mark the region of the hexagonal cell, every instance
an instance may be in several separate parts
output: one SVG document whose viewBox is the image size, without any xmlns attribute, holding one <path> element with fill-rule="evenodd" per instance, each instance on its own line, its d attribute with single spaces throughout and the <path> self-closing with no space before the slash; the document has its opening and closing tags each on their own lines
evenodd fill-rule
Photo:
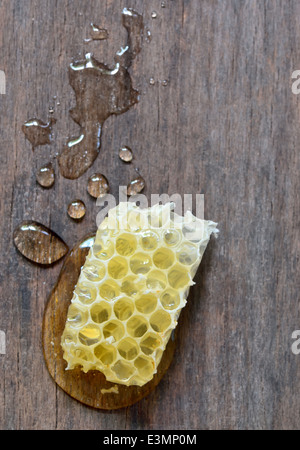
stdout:
<svg viewBox="0 0 300 450">
<path fill-rule="evenodd" d="M 151 257 L 148 255 L 144 253 L 137 253 L 131 258 L 130 263 L 130 267 L 133 273 L 138 274 L 144 274 L 149 272 L 151 268 L 152 264 Z"/>
<path fill-rule="evenodd" d="M 151 293 L 147 293 L 147 294 L 142 295 L 136 300 L 135 304 L 136 308 L 140 313 L 144 314 L 148 314 L 154 311 L 157 305 L 157 299 L 155 295 Z"/>
<path fill-rule="evenodd" d="M 188 286 L 191 280 L 188 271 L 178 264 L 171 268 L 168 274 L 168 279 L 170 286 L 174 288 L 175 289 L 179 289 Z"/>
<path fill-rule="evenodd" d="M 143 377 L 136 375 L 135 375 L 129 380 L 128 381 L 128 386 L 137 386 L 135 385 L 142 386 L 144 383 L 145 385 L 145 379 Z"/>
<path fill-rule="evenodd" d="M 133 301 L 129 299 L 124 297 L 117 301 L 114 306 L 114 312 L 117 318 L 122 321 L 126 321 L 133 314 L 134 310 L 134 305 Z"/>
<path fill-rule="evenodd" d="M 153 353 L 156 349 L 162 345 L 162 342 L 160 337 L 156 334 L 152 332 L 149 332 L 142 340 L 140 344 L 141 349 L 144 354 L 149 355 Z"/>
<path fill-rule="evenodd" d="M 153 371 L 155 367 L 155 364 L 153 360 L 149 358 L 147 358 L 143 356 L 139 356 L 134 362 L 135 367 L 137 368 L 140 375 L 144 378 L 148 378 L 152 377 Z"/>
<path fill-rule="evenodd" d="M 103 364 L 108 366 L 112 364 L 115 360 L 117 355 L 116 350 L 114 346 L 107 344 L 104 343 L 100 344 L 94 348 L 94 353 L 97 359 L 99 359 Z"/>
<path fill-rule="evenodd" d="M 171 319 L 170 314 L 163 310 L 159 310 L 155 312 L 154 312 L 150 319 L 150 324 L 154 331 L 159 332 L 163 332 L 168 329 L 171 324 Z"/>
<path fill-rule="evenodd" d="M 160 299 L 161 304 L 165 310 L 173 310 L 177 308 L 180 304 L 180 296 L 177 291 L 174 290 L 170 288 L 168 289 L 167 289 L 161 294 Z"/>
<path fill-rule="evenodd" d="M 122 256 L 131 256 L 135 251 L 137 247 L 137 243 L 135 237 L 128 233 L 125 233 L 121 235 L 116 239 L 116 251 Z"/>
<path fill-rule="evenodd" d="M 114 299 L 120 295 L 120 288 L 118 284 L 113 280 L 112 279 L 108 279 L 102 283 L 99 288 L 99 292 L 102 298 L 106 299 L 106 300 L 110 301 Z"/>
<path fill-rule="evenodd" d="M 84 348 L 78 347 L 74 348 L 73 347 L 70 351 L 73 356 L 84 361 L 87 361 L 92 362 L 94 359 L 92 352 Z"/>
<path fill-rule="evenodd" d="M 135 372 L 135 368 L 131 364 L 124 361 L 119 360 L 112 368 L 116 375 L 120 380 L 124 381 L 130 378 Z"/>
<path fill-rule="evenodd" d="M 68 316 L 67 321 L 72 327 L 80 327 L 84 325 L 87 322 L 88 318 L 88 311 L 83 309 L 79 308 L 77 304 L 73 303 L 69 306 L 68 312 Z"/>
<path fill-rule="evenodd" d="M 127 330 L 130 335 L 137 338 L 142 336 L 147 332 L 148 326 L 148 321 L 142 316 L 133 316 L 128 320 L 127 325 Z"/>
<path fill-rule="evenodd" d="M 165 289 L 167 284 L 167 279 L 164 273 L 159 270 L 153 270 L 148 274 L 146 282 L 147 287 L 152 290 L 156 292 L 159 292 Z"/>
<path fill-rule="evenodd" d="M 90 346 L 95 344 L 100 341 L 101 335 L 101 331 L 99 327 L 95 325 L 89 324 L 88 325 L 81 329 L 78 334 L 78 337 L 81 343 L 85 345 Z"/>
<path fill-rule="evenodd" d="M 189 270 L 190 274 L 192 280 L 196 274 L 199 267 L 199 261 L 193 264 L 193 265 L 189 267 Z"/>
<path fill-rule="evenodd" d="M 104 277 L 106 273 L 106 271 L 105 267 L 103 263 L 99 261 L 94 261 L 96 262 L 90 262 L 86 263 L 82 271 L 84 275 L 89 281 L 94 282 L 101 281 Z"/>
<path fill-rule="evenodd" d="M 161 360 L 163 354 L 163 350 L 159 348 L 160 349 L 157 349 L 155 356 L 155 358 L 157 366 L 158 366 Z"/>
<path fill-rule="evenodd" d="M 173 263 L 175 258 L 174 257 L 174 253 L 169 249 L 164 248 L 160 248 L 155 251 L 155 252 L 153 256 L 153 261 L 156 266 L 160 269 L 168 269 Z"/>
<path fill-rule="evenodd" d="M 113 342 L 120 340 L 123 336 L 125 332 L 124 327 L 119 321 L 111 320 L 113 321 L 108 322 L 103 328 L 103 335 L 105 339 L 112 337 L 113 338 Z"/>
<path fill-rule="evenodd" d="M 170 225 L 170 213 L 168 210 L 160 209 L 162 210 L 151 211 L 153 212 L 149 213 L 147 219 L 149 228 L 163 228 L 161 227 L 168 228 Z"/>
<path fill-rule="evenodd" d="M 137 294 L 145 285 L 145 281 L 140 279 L 139 278 L 139 277 L 135 275 L 132 275 L 127 277 L 122 281 L 121 288 L 121 292 L 129 296 L 133 296 Z"/>
<path fill-rule="evenodd" d="M 201 239 L 203 239 L 204 230 L 204 226 L 203 222 L 199 222 L 193 221 L 184 226 L 182 231 L 185 238 L 186 239 L 192 242 L 198 243 Z"/>
<path fill-rule="evenodd" d="M 101 302 L 96 304 L 92 306 L 90 313 L 91 317 L 94 322 L 99 324 L 105 322 L 110 318 L 112 311 L 110 304 L 104 301 Z"/>
<path fill-rule="evenodd" d="M 179 231 L 174 228 L 171 228 L 164 231 L 163 236 L 164 242 L 169 246 L 173 246 L 177 245 L 180 241 L 181 239 L 181 235 Z"/>
<path fill-rule="evenodd" d="M 133 339 L 129 338 L 124 338 L 118 345 L 118 349 L 120 356 L 127 360 L 130 360 L 135 359 L 139 352 L 139 347 L 135 341 Z"/>
<path fill-rule="evenodd" d="M 75 288 L 75 292 L 78 296 L 78 300 L 84 305 L 88 305 L 94 302 L 96 298 L 97 294 L 96 288 L 90 283 L 88 282 L 83 282 Z"/>
<path fill-rule="evenodd" d="M 174 328 L 169 329 L 164 335 L 164 338 L 167 343 L 171 337 L 172 333 L 174 330 Z"/>
<path fill-rule="evenodd" d="M 68 326 L 66 326 L 64 332 L 63 331 L 62 341 L 67 344 L 76 344 L 77 340 L 77 332 L 74 330 L 70 329 L 70 327 Z"/>
<path fill-rule="evenodd" d="M 141 230 L 146 228 L 147 223 L 147 219 L 144 214 L 138 211 L 129 211 L 127 218 L 127 223 L 128 229 L 132 231 L 133 232 L 140 232 Z"/>
<path fill-rule="evenodd" d="M 191 265 L 196 262 L 196 261 L 198 257 L 198 249 L 196 246 L 191 243 L 184 243 L 184 244 L 176 254 L 176 256 L 178 260 L 181 264 L 187 265 Z"/>
<path fill-rule="evenodd" d="M 105 241 L 103 240 L 105 239 L 97 239 L 97 237 L 93 246 L 93 253 L 95 257 L 100 259 L 101 260 L 107 260 L 113 256 L 114 252 L 114 247 L 113 242 L 109 240 Z"/>
<path fill-rule="evenodd" d="M 111 277 L 115 279 L 119 279 L 124 277 L 127 273 L 128 269 L 128 264 L 126 259 L 121 256 L 116 256 L 109 261 L 108 266 L 108 272 Z"/>
<path fill-rule="evenodd" d="M 144 232 L 143 232 L 140 243 L 141 243 L 142 248 L 145 250 L 150 251 L 154 250 L 157 246 L 159 241 L 159 237 L 158 236 L 155 232 L 148 230 Z"/>
</svg>

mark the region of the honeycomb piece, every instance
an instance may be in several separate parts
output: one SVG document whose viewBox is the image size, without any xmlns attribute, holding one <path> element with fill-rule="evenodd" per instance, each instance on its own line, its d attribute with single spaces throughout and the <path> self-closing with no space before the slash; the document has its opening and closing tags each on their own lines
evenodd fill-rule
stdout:
<svg viewBox="0 0 300 450">
<path fill-rule="evenodd" d="M 218 232 L 215 222 L 199 220 L 189 212 L 182 217 L 172 212 L 174 204 L 156 205 L 150 208 L 141 209 L 131 202 L 125 202 L 110 210 L 108 215 L 98 229 L 94 244 L 89 253 L 78 280 L 68 312 L 67 319 L 61 342 L 68 371 L 80 365 L 83 371 L 98 370 L 104 374 L 107 380 L 118 384 L 142 386 L 153 378 L 172 332 L 176 326 L 179 315 L 186 302 L 190 286 L 194 284 L 193 279 L 211 235 Z"/>
</svg>

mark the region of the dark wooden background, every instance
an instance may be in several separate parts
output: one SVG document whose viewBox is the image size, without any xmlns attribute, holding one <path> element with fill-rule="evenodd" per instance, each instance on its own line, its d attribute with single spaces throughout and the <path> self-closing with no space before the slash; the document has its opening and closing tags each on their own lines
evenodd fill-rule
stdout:
<svg viewBox="0 0 300 450">
<path fill-rule="evenodd" d="M 0 355 L 0 427 L 4 429 L 273 429 L 300 427 L 300 357 L 291 352 L 292 331 L 300 328 L 299 297 L 299 188 L 300 98 L 291 92 L 292 72 L 300 67 L 300 2 L 296 0 L 165 0 L 166 7 L 161 9 L 161 1 L 121 0 L 1 0 L 0 5 L 0 69 L 6 73 L 6 95 L 0 95 L 1 255 L 0 329 L 6 332 L 6 355 Z M 178 346 L 172 365 L 160 384 L 150 396 L 130 408 L 112 412 L 91 409 L 70 398 L 51 380 L 44 362 L 41 341 L 42 318 L 46 300 L 59 274 L 61 262 L 47 270 L 33 265 L 18 254 L 12 243 L 12 231 L 23 219 L 35 219 L 54 229 L 71 246 L 86 233 L 95 230 L 96 205 L 86 192 L 87 178 L 98 170 L 109 178 L 112 193 L 117 194 L 119 185 L 127 184 L 135 170 L 118 160 L 118 148 L 124 144 L 133 147 L 135 161 L 147 183 L 145 193 L 205 193 L 205 218 L 219 222 L 220 237 L 210 243 L 190 295 L 188 304 L 180 318 Z M 152 32 L 152 42 L 146 43 L 130 70 L 134 85 L 141 93 L 140 103 L 122 116 L 109 118 L 104 127 L 101 153 L 92 168 L 77 181 L 66 180 L 57 174 L 55 187 L 47 192 L 36 185 L 35 171 L 59 152 L 67 138 L 79 130 L 67 112 L 76 100 L 67 78 L 68 63 L 90 51 L 101 61 L 112 64 L 114 54 L 125 41 L 126 34 L 121 25 L 121 13 L 124 6 L 134 8 L 144 16 L 145 25 Z M 53 145 L 38 148 L 33 153 L 21 130 L 23 122 L 35 116 L 46 121 L 49 107 L 56 106 L 52 96 L 57 96 Z M 88 214 L 79 225 L 66 216 L 67 203 L 76 198 L 84 199 Z M 84 43 L 91 21 L 109 30 L 109 40 L 102 42 Z M 169 79 L 168 86 L 148 84 L 152 76 L 156 81 Z M 151 11 L 157 11 L 157 19 L 151 19 Z"/>
</svg>

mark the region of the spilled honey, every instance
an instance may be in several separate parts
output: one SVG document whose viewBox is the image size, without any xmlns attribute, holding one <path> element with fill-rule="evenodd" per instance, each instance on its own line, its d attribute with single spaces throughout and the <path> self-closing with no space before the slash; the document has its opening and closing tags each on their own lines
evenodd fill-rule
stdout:
<svg viewBox="0 0 300 450">
<path fill-rule="evenodd" d="M 66 258 L 57 283 L 49 297 L 44 313 L 42 334 L 44 355 L 48 370 L 55 382 L 68 394 L 75 399 L 85 404 L 96 408 L 110 410 L 129 406 L 139 401 L 153 391 L 168 369 L 172 360 L 176 346 L 175 336 L 170 339 L 164 352 L 156 373 L 152 379 L 142 387 L 119 385 L 117 390 L 115 383 L 107 381 L 103 373 L 97 370 L 92 370 L 85 373 L 78 367 L 72 370 L 65 370 L 66 366 L 61 345 L 61 337 L 65 326 L 68 310 L 81 269 L 85 262 L 88 253 L 94 242 L 94 236 L 90 235 L 79 242 L 70 252 Z"/>
<path fill-rule="evenodd" d="M 56 123 L 56 119 L 52 118 L 47 124 L 40 120 L 35 118 L 23 123 L 22 130 L 24 132 L 26 139 L 31 143 L 33 151 L 37 146 L 47 145 L 51 143 L 51 138 L 52 126 Z"/>
<path fill-rule="evenodd" d="M 13 238 L 15 246 L 24 257 L 33 262 L 44 265 L 49 265 L 61 259 L 68 251 L 68 247 L 62 239 L 54 232 L 45 226 L 35 221 L 25 221 L 15 229 Z"/>
<path fill-rule="evenodd" d="M 136 56 L 141 50 L 144 26 L 142 16 L 131 9 L 124 8 L 122 15 L 122 24 L 127 32 L 127 44 L 117 52 L 114 59 L 114 64 L 112 68 L 96 60 L 91 53 L 87 53 L 84 60 L 73 62 L 69 68 L 69 80 L 76 97 L 76 105 L 70 112 L 71 118 L 82 128 L 79 136 L 69 140 L 58 159 L 61 174 L 67 179 L 75 179 L 79 177 L 93 164 L 99 153 L 101 145 L 101 137 L 103 125 L 106 119 L 112 115 L 119 115 L 127 111 L 138 102 L 139 94 L 132 86 L 132 81 L 128 70 Z"/>
<path fill-rule="evenodd" d="M 36 175 L 36 179 L 37 181 L 40 185 L 41 186 L 45 188 L 51 188 L 53 185 L 55 181 L 55 174 L 54 169 L 52 165 L 52 163 L 48 163 L 40 168 L 37 172 Z"/>
</svg>

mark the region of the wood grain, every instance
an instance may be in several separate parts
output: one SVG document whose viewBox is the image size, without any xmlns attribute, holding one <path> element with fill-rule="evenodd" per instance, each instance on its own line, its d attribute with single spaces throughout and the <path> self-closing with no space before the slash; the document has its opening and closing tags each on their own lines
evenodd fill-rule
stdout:
<svg viewBox="0 0 300 450">
<path fill-rule="evenodd" d="M 0 355 L 0 428 L 9 429 L 297 429 L 300 423 L 300 357 L 291 352 L 291 333 L 300 327 L 299 296 L 299 139 L 300 97 L 291 93 L 291 73 L 300 66 L 300 3 L 296 0 L 166 0 L 166 8 L 160 8 L 161 1 L 81 0 L 3 0 L 0 4 L 0 69 L 6 73 L 6 95 L 0 95 L 1 150 L 0 155 L 1 197 L 0 208 L 1 276 L 0 327 L 6 334 L 6 355 Z M 177 346 L 173 362 L 163 380 L 149 396 L 129 408 L 107 413 L 84 406 L 64 393 L 51 378 L 44 362 L 41 335 L 43 314 L 47 298 L 56 282 L 62 262 L 46 270 L 35 266 L 19 255 L 13 245 L 13 230 L 22 220 L 36 220 L 56 231 L 71 248 L 84 235 L 95 231 L 98 209 L 86 190 L 88 178 L 95 172 L 103 173 L 109 180 L 112 193 L 117 196 L 119 185 L 127 185 L 134 175 L 134 165 L 126 165 L 118 158 L 118 149 L 128 144 L 134 152 L 135 162 L 146 181 L 145 194 L 150 198 L 151 193 L 205 193 L 205 217 L 219 223 L 220 237 L 209 245 L 179 323 Z M 120 23 L 122 8 L 134 7 L 141 14 L 152 35 L 151 43 L 146 42 L 130 69 L 134 88 L 141 92 L 140 102 L 122 116 L 108 118 L 103 128 L 101 152 L 91 169 L 77 180 L 66 180 L 59 176 L 55 158 L 68 138 L 79 130 L 68 114 L 76 102 L 68 81 L 67 70 L 70 61 L 83 57 L 87 49 L 108 65 L 126 37 Z M 53 105 L 57 122 L 53 128 L 53 143 L 33 150 L 20 129 L 26 120 L 36 116 L 45 122 Z M 36 184 L 35 171 L 49 160 L 53 161 L 56 173 L 55 187 L 46 191 Z M 86 217 L 79 223 L 71 222 L 66 213 L 68 203 L 80 197 L 88 207 Z M 90 21 L 108 30 L 110 39 L 87 44 L 83 42 L 89 33 Z M 155 85 L 148 84 L 151 77 L 155 79 Z M 150 18 L 155 9 L 158 18 Z"/>
</svg>

